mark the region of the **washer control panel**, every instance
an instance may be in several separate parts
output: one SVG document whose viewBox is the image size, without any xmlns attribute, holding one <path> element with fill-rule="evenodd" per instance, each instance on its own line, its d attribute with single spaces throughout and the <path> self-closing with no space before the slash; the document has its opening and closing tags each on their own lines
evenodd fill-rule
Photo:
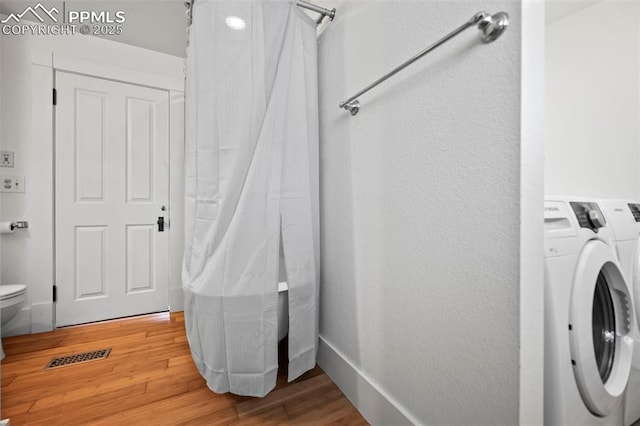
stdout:
<svg viewBox="0 0 640 426">
<path fill-rule="evenodd" d="M 598 229 L 604 227 L 606 223 L 604 216 L 597 203 L 583 202 L 569 202 L 575 214 L 581 228 L 587 228 L 598 233 Z"/>
<path fill-rule="evenodd" d="M 637 204 L 629 203 L 628 206 L 636 222 L 640 222 L 640 204 Z"/>
</svg>

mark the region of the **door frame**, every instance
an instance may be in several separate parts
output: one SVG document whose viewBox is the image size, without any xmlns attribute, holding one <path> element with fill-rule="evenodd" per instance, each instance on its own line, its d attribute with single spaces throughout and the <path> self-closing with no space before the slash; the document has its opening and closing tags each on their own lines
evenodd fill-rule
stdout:
<svg viewBox="0 0 640 426">
<path fill-rule="evenodd" d="M 181 272 L 183 244 L 183 208 L 184 190 L 183 186 L 184 164 L 184 76 L 182 70 L 184 59 L 136 48 L 125 46 L 118 61 L 127 66 L 134 64 L 131 68 L 102 62 L 99 50 L 92 54 L 93 58 L 81 57 L 50 51 L 31 49 L 32 93 L 31 137 L 51 150 L 51 196 L 50 200 L 51 218 L 51 256 L 47 261 L 50 265 L 50 288 L 49 297 L 37 297 L 39 303 L 31 303 L 31 334 L 55 329 L 55 304 L 53 298 L 53 287 L 56 275 L 55 230 L 55 111 L 52 101 L 55 71 L 61 71 L 143 86 L 167 91 L 169 95 L 169 203 L 167 228 L 169 241 L 169 263 L 168 267 L 169 281 L 169 310 L 173 312 L 183 310 L 183 298 L 181 282 Z M 162 64 L 167 65 L 162 73 L 149 71 Z M 151 58 L 156 64 L 145 65 Z M 146 57 L 138 57 L 142 50 Z"/>
<path fill-rule="evenodd" d="M 161 229 L 155 220 L 161 217 L 166 221 L 169 204 L 169 91 L 57 70 L 55 74 L 56 97 L 55 174 L 56 305 L 56 326 L 72 325 L 161 311 L 169 310 L 169 229 Z M 77 131 L 87 132 L 88 142 L 79 134 L 74 138 Z M 85 188 L 85 179 L 93 183 Z"/>
</svg>

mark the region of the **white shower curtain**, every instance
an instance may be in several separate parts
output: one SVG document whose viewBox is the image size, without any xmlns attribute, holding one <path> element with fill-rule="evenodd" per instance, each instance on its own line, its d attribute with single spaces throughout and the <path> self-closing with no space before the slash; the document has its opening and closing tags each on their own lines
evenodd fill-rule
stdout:
<svg viewBox="0 0 640 426">
<path fill-rule="evenodd" d="M 318 299 L 319 265 L 317 49 L 315 23 L 296 6 L 295 1 L 243 1 L 197 0 L 194 4 L 187 63 L 186 156 L 186 237 L 183 278 L 187 335 L 194 361 L 212 391 L 262 397 L 275 386 L 278 366 L 277 313 L 280 243 L 282 239 L 288 284 L 289 312 L 288 380 L 292 380 L 315 366 L 318 336 Z"/>
</svg>

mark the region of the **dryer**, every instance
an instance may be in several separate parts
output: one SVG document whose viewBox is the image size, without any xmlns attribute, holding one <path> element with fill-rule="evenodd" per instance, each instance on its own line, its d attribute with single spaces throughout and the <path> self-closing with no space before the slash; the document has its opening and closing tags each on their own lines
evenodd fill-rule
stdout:
<svg viewBox="0 0 640 426">
<path fill-rule="evenodd" d="M 633 349 L 632 329 L 633 311 L 630 290 L 624 277 L 613 246 L 614 243 L 601 210 L 596 201 L 572 198 L 546 198 L 544 206 L 545 247 L 545 334 L 544 425 L 622 425 L 624 420 L 624 398 L 630 372 Z"/>
<path fill-rule="evenodd" d="M 634 347 L 630 377 L 625 396 L 625 419 L 624 424 L 627 426 L 631 425 L 640 418 L 640 320 L 637 309 L 640 304 L 640 203 L 628 200 L 610 200 L 598 200 L 610 228 L 615 241 L 616 250 L 622 271 L 631 289 L 632 301 L 635 308 L 635 320 L 632 325 L 632 336 L 634 340 Z"/>
</svg>

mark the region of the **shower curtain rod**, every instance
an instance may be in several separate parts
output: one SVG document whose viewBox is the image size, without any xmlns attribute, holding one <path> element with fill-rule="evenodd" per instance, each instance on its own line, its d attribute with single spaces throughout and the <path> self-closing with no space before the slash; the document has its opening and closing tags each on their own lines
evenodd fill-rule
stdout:
<svg viewBox="0 0 640 426">
<path fill-rule="evenodd" d="M 330 10 L 313 4 L 302 0 L 297 0 L 296 4 L 300 7 L 319 13 L 320 17 L 316 21 L 317 26 L 322 22 L 324 18 L 328 16 L 332 22 L 335 16 L 336 9 L 334 8 Z M 196 0 L 192 0 L 184 3 L 187 10 L 187 14 L 189 21 L 189 25 L 191 24 L 192 16 L 193 5 Z"/>
<path fill-rule="evenodd" d="M 297 5 L 303 8 L 314 11 L 321 14 L 320 18 L 316 22 L 316 24 L 320 24 L 326 15 L 332 22 L 335 16 L 336 11 L 335 7 L 331 10 L 324 8 L 302 0 L 297 0 Z"/>
</svg>

